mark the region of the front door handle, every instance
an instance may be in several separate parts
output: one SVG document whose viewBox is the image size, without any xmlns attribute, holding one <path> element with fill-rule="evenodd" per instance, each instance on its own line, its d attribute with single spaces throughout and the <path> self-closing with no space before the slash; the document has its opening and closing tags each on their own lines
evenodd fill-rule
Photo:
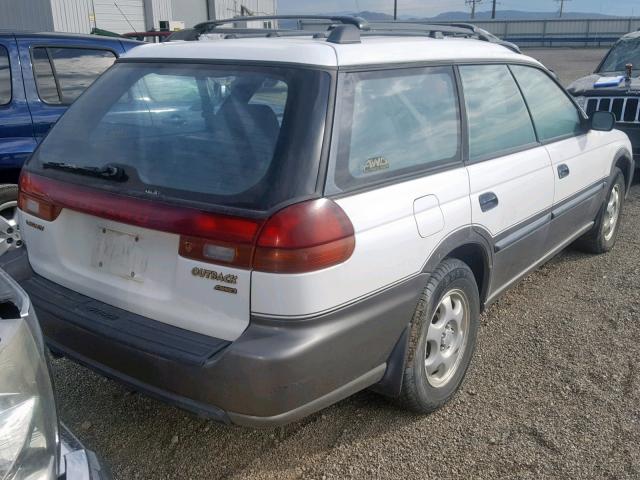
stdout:
<svg viewBox="0 0 640 480">
<path fill-rule="evenodd" d="M 570 174 L 570 170 L 568 166 L 565 164 L 561 164 L 557 167 L 559 179 L 562 179 L 566 177 Z"/>
<path fill-rule="evenodd" d="M 498 206 L 499 202 L 498 197 L 492 192 L 488 192 L 480 195 L 479 198 L 480 207 L 483 213 L 484 212 L 488 211 Z"/>
</svg>

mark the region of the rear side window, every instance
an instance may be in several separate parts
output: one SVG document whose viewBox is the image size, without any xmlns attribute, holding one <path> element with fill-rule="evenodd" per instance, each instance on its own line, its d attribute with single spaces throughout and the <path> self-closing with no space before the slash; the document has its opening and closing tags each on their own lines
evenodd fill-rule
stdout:
<svg viewBox="0 0 640 480">
<path fill-rule="evenodd" d="M 28 168 L 52 176 L 63 176 L 70 182 L 92 183 L 96 187 L 114 188 L 113 184 L 97 178 L 84 178 L 47 167 L 47 162 L 61 162 L 86 167 L 119 166 L 126 172 L 126 181 L 116 184 L 122 193 L 259 210 L 266 210 L 283 201 L 315 193 L 323 141 L 331 75 L 319 70 L 272 67 L 174 63 L 126 63 L 118 63 L 96 82 L 85 95 L 73 104 L 52 130 L 32 158 Z"/>
<path fill-rule="evenodd" d="M 339 189 L 345 189 L 453 162 L 460 160 L 460 144 L 461 132 L 458 100 L 452 67 L 432 67 L 428 68 L 345 74 L 342 83 L 342 97 L 340 103 L 340 137 L 335 165 L 335 182 Z"/>
<path fill-rule="evenodd" d="M 460 70 L 469 125 L 469 155 L 471 161 L 478 161 L 509 153 L 537 142 L 531 119 L 519 89 L 506 65 L 475 65 L 471 66 L 461 66 Z"/>
<path fill-rule="evenodd" d="M 511 68 L 516 79 L 521 88 L 530 110 L 540 141 L 548 141 L 563 137 L 576 135 L 582 133 L 581 118 L 577 108 L 557 84 L 543 72 L 538 69 L 530 67 L 513 65 Z"/>
<path fill-rule="evenodd" d="M 0 105 L 7 105 L 11 100 L 12 95 L 11 78 L 10 65 L 8 52 L 4 46 L 0 46 Z"/>
<path fill-rule="evenodd" d="M 113 52 L 106 50 L 59 47 L 38 47 L 33 49 L 33 59 L 37 85 L 40 96 L 43 101 L 54 104 L 70 104 L 100 75 L 115 62 L 116 57 Z"/>
</svg>

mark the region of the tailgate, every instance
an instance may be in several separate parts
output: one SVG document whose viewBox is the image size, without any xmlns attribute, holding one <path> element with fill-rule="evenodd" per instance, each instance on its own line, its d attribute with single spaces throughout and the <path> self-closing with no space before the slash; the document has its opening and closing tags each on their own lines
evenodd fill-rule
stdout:
<svg viewBox="0 0 640 480">
<path fill-rule="evenodd" d="M 45 278 L 79 293 L 135 314 L 198 333 L 231 341 L 236 339 L 248 325 L 250 304 L 250 271 L 191 260 L 178 255 L 180 235 L 157 231 L 100 218 L 64 208 L 56 220 L 49 222 L 21 211 L 20 225 L 28 248 L 30 262 L 34 271 Z"/>
</svg>

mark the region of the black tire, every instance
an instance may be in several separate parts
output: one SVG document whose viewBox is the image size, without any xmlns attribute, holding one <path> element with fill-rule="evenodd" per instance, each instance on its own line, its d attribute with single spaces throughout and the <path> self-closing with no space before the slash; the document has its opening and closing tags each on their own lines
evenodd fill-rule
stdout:
<svg viewBox="0 0 640 480">
<path fill-rule="evenodd" d="M 18 186 L 11 184 L 2 184 L 0 187 L 0 206 L 4 205 L 10 202 L 17 202 L 18 196 Z M 0 211 L 0 215 L 2 215 L 6 217 L 5 213 L 1 212 Z"/>
<path fill-rule="evenodd" d="M 610 186 L 593 228 L 583 236 L 578 239 L 575 243 L 576 248 L 584 252 L 598 254 L 606 253 L 612 249 L 616 242 L 620 227 L 620 221 L 624 204 L 626 185 L 623 173 L 620 169 L 616 168 L 613 175 L 613 181 Z M 616 188 L 618 189 L 619 203 L 618 214 L 612 235 L 608 236 L 606 223 L 607 217 L 607 206 Z"/>
<path fill-rule="evenodd" d="M 414 314 L 401 394 L 399 400 L 402 406 L 413 411 L 421 413 L 429 413 L 441 407 L 453 397 L 461 385 L 472 358 L 475 349 L 480 311 L 480 305 L 478 289 L 474 275 L 469 266 L 460 260 L 447 258 L 434 271 L 422 294 Z M 459 362 L 446 382 L 438 386 L 433 386 L 427 376 L 425 361 L 427 354 L 434 346 L 428 346 L 427 336 L 438 307 L 446 295 L 454 291 L 461 292 L 466 298 L 468 310 L 468 321 L 465 347 L 461 353 Z"/>
</svg>

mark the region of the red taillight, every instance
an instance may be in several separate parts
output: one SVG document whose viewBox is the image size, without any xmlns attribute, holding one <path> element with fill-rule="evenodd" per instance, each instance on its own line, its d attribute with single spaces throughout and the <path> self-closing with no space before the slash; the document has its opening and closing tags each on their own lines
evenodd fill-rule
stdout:
<svg viewBox="0 0 640 480">
<path fill-rule="evenodd" d="M 276 213 L 266 221 L 212 213 L 141 199 L 132 198 L 62 182 L 24 172 L 20 179 L 19 209 L 48 221 L 54 221 L 64 208 L 123 223 L 180 235 L 179 254 L 184 257 L 219 264 L 224 264 L 276 273 L 300 273 L 322 269 L 346 261 L 353 253 L 355 242 L 353 226 L 344 212 L 338 205 L 327 199 L 313 200 L 290 206 Z"/>
<path fill-rule="evenodd" d="M 297 273 L 308 272 L 325 268 L 344 262 L 351 256 L 355 247 L 355 238 L 352 224 L 342 209 L 335 203 L 327 199 L 319 199 L 289 206 L 268 219 L 263 227 L 257 242 L 253 265 L 255 270 L 277 273 Z"/>
<path fill-rule="evenodd" d="M 195 259 L 248 267 L 257 235 L 263 221 L 232 216 L 215 214 L 188 208 L 183 208 L 158 202 L 122 196 L 58 181 L 23 172 L 20 181 L 19 209 L 48 221 L 54 221 L 62 209 L 66 208 L 102 218 L 137 226 L 181 235 L 179 252 L 182 256 Z M 222 260 L 205 255 L 209 252 L 215 252 L 215 246 L 225 248 L 231 246 L 231 250 Z"/>
<path fill-rule="evenodd" d="M 25 172 L 20 175 L 19 186 L 18 207 L 23 211 L 47 221 L 52 221 L 56 219 L 60 213 L 61 209 L 60 207 L 52 203 L 47 193 L 46 185 L 39 181 L 39 177 L 35 177 Z"/>
</svg>

